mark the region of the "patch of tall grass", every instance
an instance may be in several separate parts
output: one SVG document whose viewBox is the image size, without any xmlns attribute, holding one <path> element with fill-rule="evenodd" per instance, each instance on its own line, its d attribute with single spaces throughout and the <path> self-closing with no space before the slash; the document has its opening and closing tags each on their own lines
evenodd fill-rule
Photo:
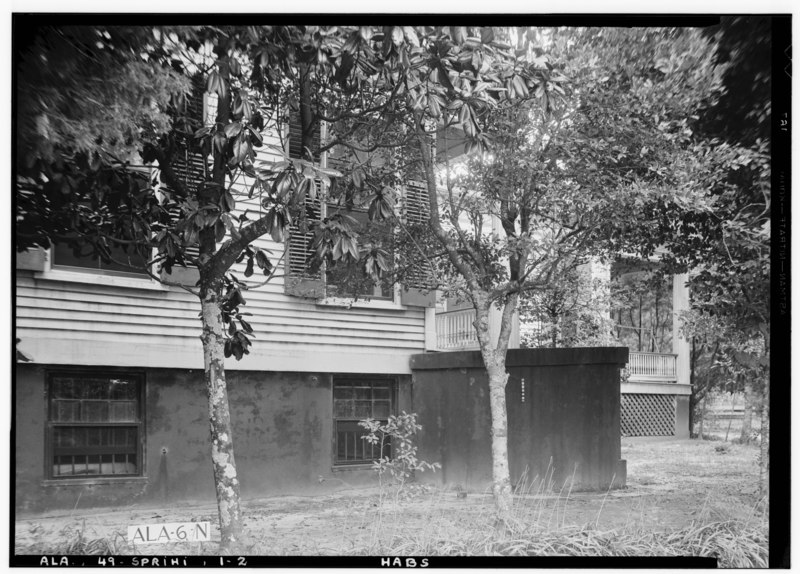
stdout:
<svg viewBox="0 0 800 574">
<path fill-rule="evenodd" d="M 358 549 L 355 554 L 374 555 L 453 556 L 584 556 L 596 557 L 615 556 L 685 556 L 716 557 L 719 567 L 734 568 L 766 568 L 768 564 L 768 541 L 764 528 L 736 521 L 712 523 L 663 532 L 627 528 L 609 531 L 599 531 L 590 526 L 561 528 L 523 533 L 507 532 L 499 534 L 488 529 L 481 531 L 470 529 L 460 535 L 451 533 L 446 536 L 432 534 L 429 530 L 418 533 L 397 533 L 391 538 L 377 537 L 371 546 Z"/>
<path fill-rule="evenodd" d="M 768 567 L 768 521 L 760 500 L 745 519 L 712 516 L 711 507 L 704 504 L 697 518 L 685 527 L 668 530 L 645 527 L 644 521 L 629 520 L 624 526 L 610 530 L 599 529 L 602 503 L 595 516 L 586 516 L 587 523 L 581 526 L 567 524 L 567 508 L 570 503 L 574 473 L 560 485 L 555 484 L 552 469 L 548 468 L 544 477 L 529 479 L 526 472 L 514 488 L 515 493 L 509 519 L 499 528 L 495 523 L 491 493 L 470 495 L 481 499 L 470 508 L 464 507 L 459 511 L 450 504 L 442 504 L 445 492 L 434 493 L 422 518 L 409 516 L 402 505 L 380 506 L 362 546 L 351 547 L 350 554 L 391 556 L 577 556 L 588 557 L 625 556 L 671 556 L 716 557 L 719 567 L 736 568 Z"/>
</svg>

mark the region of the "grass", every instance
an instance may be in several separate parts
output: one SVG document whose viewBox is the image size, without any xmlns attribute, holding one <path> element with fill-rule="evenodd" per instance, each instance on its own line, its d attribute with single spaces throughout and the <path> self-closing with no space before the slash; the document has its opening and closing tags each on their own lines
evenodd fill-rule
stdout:
<svg viewBox="0 0 800 574">
<path fill-rule="evenodd" d="M 361 548 L 356 554 L 373 555 L 446 556 L 547 556 L 696 556 L 717 558 L 719 567 L 734 568 L 768 567 L 767 540 L 762 528 L 733 521 L 711 523 L 665 532 L 658 532 L 626 528 L 621 530 L 601 531 L 590 527 L 579 528 L 571 527 L 518 534 L 508 533 L 500 535 L 474 530 L 459 536 L 431 536 L 426 533 L 397 535 L 390 539 L 383 539 L 377 544 Z"/>
<path fill-rule="evenodd" d="M 658 441 L 623 439 L 623 458 L 628 459 L 628 485 L 626 489 L 595 493 L 572 492 L 571 481 L 555 485 L 551 470 L 542 477 L 523 476 L 516 485 L 510 522 L 503 528 L 494 528 L 493 502 L 489 492 L 461 492 L 439 489 L 408 489 L 401 497 L 385 489 L 319 497 L 276 497 L 244 503 L 246 529 L 251 538 L 234 551 L 244 555 L 412 555 L 417 556 L 486 555 L 509 556 L 544 555 L 594 556 L 716 556 L 720 567 L 767 567 L 768 517 L 766 501 L 757 497 L 756 447 L 732 444 L 718 451 L 719 442 L 666 440 Z M 128 524 L 153 522 L 155 509 L 127 510 L 94 515 L 90 510 L 76 516 L 30 518 L 17 523 L 15 547 L 17 554 L 218 554 L 217 543 L 174 543 L 167 545 L 133 547 L 125 538 Z M 212 519 L 213 508 L 183 504 L 156 511 L 172 521 Z"/>
</svg>

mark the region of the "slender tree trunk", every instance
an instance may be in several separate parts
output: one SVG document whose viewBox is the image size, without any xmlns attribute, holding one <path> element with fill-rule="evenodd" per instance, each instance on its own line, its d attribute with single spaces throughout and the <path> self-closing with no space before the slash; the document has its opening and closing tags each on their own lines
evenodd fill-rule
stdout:
<svg viewBox="0 0 800 574">
<path fill-rule="evenodd" d="M 242 516 L 240 506 L 240 491 L 234 455 L 233 439 L 224 365 L 224 325 L 221 313 L 222 293 L 222 277 L 232 261 L 226 264 L 219 262 L 213 264 L 207 263 L 200 266 L 201 280 L 200 289 L 202 332 L 201 339 L 203 347 L 206 389 L 209 405 L 209 416 L 211 440 L 211 455 L 220 525 L 221 539 L 221 550 L 226 551 L 242 537 Z M 213 205 L 217 203 L 226 184 L 227 154 L 215 153 L 214 158 L 212 179 L 217 185 L 211 197 L 197 198 Z M 200 250 L 201 258 L 214 256 L 217 251 L 214 226 L 200 230 Z M 216 122 L 226 125 L 230 118 L 230 89 L 218 101 Z M 219 51 L 217 56 L 224 57 L 224 51 Z M 223 80 L 228 81 L 229 77 L 226 72 Z"/>
<path fill-rule="evenodd" d="M 707 398 L 707 393 L 703 398 L 700 413 L 700 418 L 698 436 L 699 440 L 704 440 L 704 425 L 706 416 Z"/>
<path fill-rule="evenodd" d="M 505 523 L 510 516 L 512 501 L 512 492 L 508 460 L 508 432 L 505 390 L 508 379 L 505 364 L 505 352 L 497 349 L 491 344 L 489 332 L 489 306 L 476 305 L 476 317 L 475 326 L 485 366 L 488 374 L 491 421 L 491 441 L 493 492 L 496 514 L 499 521 Z"/>
<path fill-rule="evenodd" d="M 695 372 L 697 359 L 695 338 L 693 337 L 691 342 L 690 359 L 690 389 L 691 393 L 689 399 L 689 422 L 690 438 L 694 438 L 696 436 L 694 428 L 695 418 L 694 411 L 696 407 L 697 397 L 696 379 Z"/>
<path fill-rule="evenodd" d="M 751 439 L 752 427 L 752 421 L 754 406 L 755 395 L 751 378 L 747 375 L 743 388 L 743 396 L 744 402 L 742 426 L 740 436 L 740 442 L 743 444 L 749 444 Z"/>
<path fill-rule="evenodd" d="M 642 318 L 642 309 L 643 305 L 642 296 L 640 293 L 639 297 L 638 316 L 638 346 L 637 350 L 640 352 L 643 351 L 642 346 L 642 333 L 643 329 Z"/>
<path fill-rule="evenodd" d="M 233 440 L 224 364 L 224 353 L 223 324 L 220 309 L 220 292 L 218 288 L 204 288 L 201 294 L 202 340 L 204 355 L 205 378 L 209 407 L 209 414 L 211 438 L 211 454 L 219 515 L 222 548 L 227 549 L 242 537 L 242 516 L 240 506 L 240 491 L 234 455 Z"/>
<path fill-rule="evenodd" d="M 766 372 L 763 378 L 763 389 L 760 408 L 761 422 L 760 453 L 759 459 L 760 465 L 760 491 L 762 495 L 769 495 L 769 455 L 770 433 L 770 379 L 768 367 L 766 367 Z M 766 365 L 769 365 L 770 345 L 770 339 L 769 324 L 765 323 L 761 325 L 761 330 L 764 341 L 764 349 L 763 356 Z"/>
<path fill-rule="evenodd" d="M 769 379 L 767 378 L 764 383 L 764 389 L 760 411 L 761 419 L 761 430 L 759 459 L 760 481 L 760 493 L 763 495 L 769 495 L 769 453 L 770 429 L 769 402 L 770 398 Z"/>
</svg>

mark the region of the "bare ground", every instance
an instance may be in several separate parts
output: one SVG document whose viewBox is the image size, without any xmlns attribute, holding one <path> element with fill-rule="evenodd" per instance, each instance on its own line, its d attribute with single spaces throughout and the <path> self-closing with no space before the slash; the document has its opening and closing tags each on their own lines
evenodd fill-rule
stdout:
<svg viewBox="0 0 800 574">
<path fill-rule="evenodd" d="M 524 528 L 552 530 L 581 526 L 607 531 L 634 528 L 653 532 L 674 530 L 691 525 L 734 520 L 758 525 L 765 523 L 765 504 L 758 494 L 757 447 L 713 441 L 623 438 L 622 456 L 628 463 L 628 488 L 606 492 L 576 493 L 565 489 L 544 492 L 536 479 L 515 497 L 514 516 Z M 244 500 L 243 506 L 247 536 L 240 554 L 304 555 L 369 553 L 389 540 L 423 540 L 427 537 L 454 538 L 487 530 L 492 523 L 492 499 L 488 493 L 472 492 L 461 498 L 455 492 L 429 489 L 402 497 L 377 488 L 344 491 L 324 496 L 285 496 Z M 217 554 L 217 543 L 188 543 L 134 547 L 125 540 L 128 525 L 191 521 L 217 521 L 214 503 L 179 503 L 161 507 L 147 506 L 55 512 L 18 517 L 15 529 L 15 554 L 63 553 L 73 550 L 78 553 L 96 550 L 119 554 Z M 220 539 L 216 529 L 211 538 Z"/>
</svg>

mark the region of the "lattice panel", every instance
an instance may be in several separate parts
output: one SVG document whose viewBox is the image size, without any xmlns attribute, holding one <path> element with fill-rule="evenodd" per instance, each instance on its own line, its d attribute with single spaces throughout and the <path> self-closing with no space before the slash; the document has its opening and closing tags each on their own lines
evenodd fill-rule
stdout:
<svg viewBox="0 0 800 574">
<path fill-rule="evenodd" d="M 643 394 L 621 394 L 621 429 L 622 435 L 627 437 L 640 436 L 675 436 L 675 422 L 676 400 L 675 395 Z"/>
</svg>

